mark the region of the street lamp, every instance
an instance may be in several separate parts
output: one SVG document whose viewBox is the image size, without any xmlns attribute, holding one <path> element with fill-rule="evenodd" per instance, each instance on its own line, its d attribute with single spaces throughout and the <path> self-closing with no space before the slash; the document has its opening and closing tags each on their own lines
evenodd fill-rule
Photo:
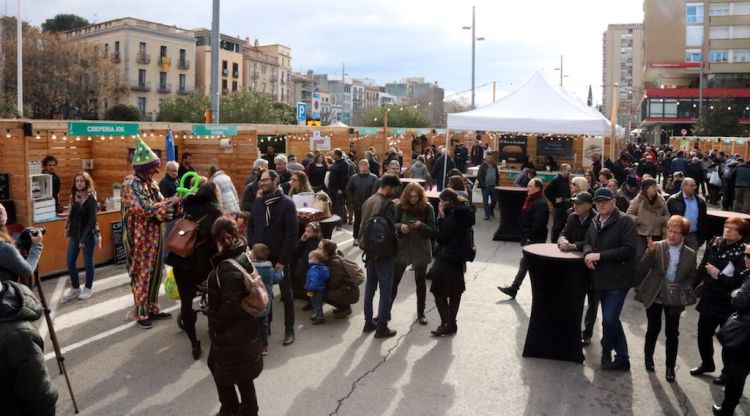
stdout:
<svg viewBox="0 0 750 416">
<path fill-rule="evenodd" d="M 475 6 L 472 6 L 472 26 L 463 26 L 462 29 L 467 30 L 471 30 L 472 46 L 472 63 L 471 98 L 471 109 L 477 108 L 475 106 L 475 45 L 476 41 L 482 41 L 486 39 L 483 37 L 476 37 L 475 30 L 476 25 L 475 20 Z"/>
</svg>

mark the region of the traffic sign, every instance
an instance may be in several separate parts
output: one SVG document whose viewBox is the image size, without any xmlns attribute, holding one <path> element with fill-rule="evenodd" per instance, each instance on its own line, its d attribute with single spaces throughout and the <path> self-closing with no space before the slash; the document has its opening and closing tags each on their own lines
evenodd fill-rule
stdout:
<svg viewBox="0 0 750 416">
<path fill-rule="evenodd" d="M 308 126 L 321 126 L 321 124 L 320 120 L 308 120 L 307 123 Z"/>
<path fill-rule="evenodd" d="M 316 120 L 320 120 L 321 103 L 320 102 L 321 96 L 319 92 L 315 92 L 313 93 L 312 94 L 312 118 Z"/>
<path fill-rule="evenodd" d="M 688 134 L 688 130 L 683 128 L 681 131 L 681 135 L 684 136 L 686 136 Z"/>
<path fill-rule="evenodd" d="M 307 117 L 307 104 L 303 102 L 298 102 L 297 105 L 297 119 L 299 123 L 304 125 L 305 122 Z"/>
</svg>

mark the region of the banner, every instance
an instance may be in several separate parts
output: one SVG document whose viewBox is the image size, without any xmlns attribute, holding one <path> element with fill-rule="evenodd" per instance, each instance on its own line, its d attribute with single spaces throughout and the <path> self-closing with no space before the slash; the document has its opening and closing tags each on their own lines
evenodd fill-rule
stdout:
<svg viewBox="0 0 750 416">
<path fill-rule="evenodd" d="M 100 122 L 70 122 L 68 125 L 68 134 L 71 136 L 117 135 L 124 136 L 131 136 L 139 134 L 139 124 L 135 123 L 122 123 Z"/>
<path fill-rule="evenodd" d="M 499 157 L 498 161 L 504 160 L 508 163 L 522 163 L 527 150 L 527 136 L 513 136 L 511 137 L 502 137 L 498 139 L 499 153 Z"/>
<path fill-rule="evenodd" d="M 599 154 L 600 158 L 602 156 L 604 147 L 604 139 L 602 138 L 590 137 L 592 138 L 585 138 L 583 144 L 583 159 L 582 159 L 584 167 L 589 167 L 593 164 L 593 160 L 590 158 L 594 154 Z"/>
<path fill-rule="evenodd" d="M 550 156 L 560 158 L 573 158 L 573 139 L 567 138 L 555 138 L 553 137 L 545 138 L 537 137 L 537 146 L 536 155 L 539 157 L 543 157 Z"/>
</svg>

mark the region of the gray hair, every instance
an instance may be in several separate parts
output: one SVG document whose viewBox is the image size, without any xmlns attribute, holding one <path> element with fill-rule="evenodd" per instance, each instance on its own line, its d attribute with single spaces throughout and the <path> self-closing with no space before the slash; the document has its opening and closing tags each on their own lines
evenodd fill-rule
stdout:
<svg viewBox="0 0 750 416">
<path fill-rule="evenodd" d="M 176 169 L 179 169 L 179 163 L 175 161 L 170 161 L 166 163 L 166 168 L 173 167 Z"/>
<path fill-rule="evenodd" d="M 253 170 L 255 170 L 266 169 L 268 166 L 268 162 L 264 159 L 258 159 L 254 162 L 253 166 Z"/>
<path fill-rule="evenodd" d="M 394 166 L 395 166 L 400 168 L 400 164 L 399 161 L 395 160 L 393 160 L 389 162 L 389 167 Z"/>
<path fill-rule="evenodd" d="M 283 155 L 279 155 L 274 158 L 274 162 L 281 161 L 286 164 L 287 163 L 288 163 L 287 157 Z"/>
</svg>

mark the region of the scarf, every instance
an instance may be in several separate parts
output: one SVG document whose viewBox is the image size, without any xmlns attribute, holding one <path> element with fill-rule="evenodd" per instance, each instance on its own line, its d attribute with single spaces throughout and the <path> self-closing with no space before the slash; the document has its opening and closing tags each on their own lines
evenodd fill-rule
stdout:
<svg viewBox="0 0 750 416">
<path fill-rule="evenodd" d="M 544 194 L 540 191 L 541 192 L 537 192 L 532 195 L 527 195 L 527 196 L 522 209 L 523 214 L 525 214 L 530 210 L 531 206 L 536 200 L 541 198 Z"/>
<path fill-rule="evenodd" d="M 88 199 L 91 194 L 90 190 L 86 189 L 84 190 L 76 190 L 76 191 L 72 198 L 75 203 L 79 205 L 83 205 L 87 199 Z"/>
<path fill-rule="evenodd" d="M 271 206 L 275 204 L 278 200 L 282 198 L 283 194 L 281 188 L 277 188 L 274 192 L 269 195 L 264 200 L 266 210 L 265 215 L 266 223 L 265 225 L 267 229 L 270 226 L 271 216 Z"/>
</svg>

